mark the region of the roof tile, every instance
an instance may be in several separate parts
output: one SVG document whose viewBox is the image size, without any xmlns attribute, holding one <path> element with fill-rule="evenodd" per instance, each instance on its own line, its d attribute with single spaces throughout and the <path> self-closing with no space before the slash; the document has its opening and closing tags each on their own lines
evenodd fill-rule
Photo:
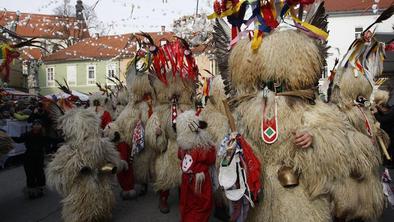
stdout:
<svg viewBox="0 0 394 222">
<path fill-rule="evenodd" d="M 129 33 L 129 34 L 92 37 L 84 39 L 65 49 L 56 52 L 43 58 L 44 62 L 67 61 L 89 60 L 100 59 L 107 59 L 121 57 L 132 57 L 136 49 L 137 42 L 136 42 L 133 34 Z M 160 40 L 163 39 L 171 40 L 174 36 L 172 32 L 153 32 L 149 33 L 157 44 L 160 44 Z"/>
<path fill-rule="evenodd" d="M 372 0 L 325 0 L 325 6 L 328 12 L 340 12 L 359 11 L 371 11 L 373 2 Z M 378 8 L 381 9 L 385 9 L 392 5 L 394 1 L 392 0 L 380 0 L 378 4 Z"/>
<path fill-rule="evenodd" d="M 85 38 L 90 37 L 89 32 L 86 27 L 86 24 L 81 22 L 77 21 L 76 17 L 68 17 L 52 15 L 48 15 L 27 13 L 20 13 L 17 24 L 15 32 L 19 35 L 25 37 L 37 38 L 60 39 L 66 39 L 70 37 L 81 38 Z M 0 25 L 4 26 L 8 26 L 13 23 L 16 22 L 17 18 L 16 12 L 8 11 L 0 11 Z"/>
</svg>

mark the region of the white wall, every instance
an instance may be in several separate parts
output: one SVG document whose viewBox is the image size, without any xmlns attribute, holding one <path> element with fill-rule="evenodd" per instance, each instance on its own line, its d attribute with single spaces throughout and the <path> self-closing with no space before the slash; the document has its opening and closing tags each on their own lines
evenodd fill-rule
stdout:
<svg viewBox="0 0 394 222">
<path fill-rule="evenodd" d="M 379 15 L 367 15 L 363 16 L 343 16 L 339 17 L 329 16 L 328 21 L 329 21 L 328 30 L 330 31 L 329 36 L 328 43 L 332 48 L 328 51 L 334 54 L 328 58 L 328 70 L 331 70 L 337 57 L 341 60 L 344 55 L 347 51 L 350 45 L 355 39 L 355 27 L 363 27 L 363 30 L 376 20 Z M 393 33 L 394 17 L 393 17 L 377 25 L 376 32 L 388 32 Z M 336 48 L 338 48 L 340 52 L 339 56 Z"/>
</svg>

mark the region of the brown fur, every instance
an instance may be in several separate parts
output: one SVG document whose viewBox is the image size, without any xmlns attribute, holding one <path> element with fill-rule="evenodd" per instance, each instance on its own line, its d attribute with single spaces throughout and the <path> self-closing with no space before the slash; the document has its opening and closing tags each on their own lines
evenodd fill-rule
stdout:
<svg viewBox="0 0 394 222">
<path fill-rule="evenodd" d="M 225 135 L 229 134 L 230 131 L 227 118 L 224 110 L 223 101 L 226 100 L 226 96 L 224 92 L 224 85 L 221 76 L 215 76 L 213 79 L 211 89 L 211 96 L 210 96 L 207 104 L 204 108 L 200 115 L 204 119 L 206 119 L 208 126 L 207 130 L 211 134 L 213 141 L 218 146 L 223 139 Z"/>
<path fill-rule="evenodd" d="M 181 178 L 181 174 L 180 161 L 177 155 L 178 149 L 178 145 L 175 140 L 169 138 L 167 148 L 165 152 L 157 157 L 155 166 L 155 170 L 156 176 L 154 184 L 153 182 L 153 187 L 155 191 L 172 189 L 180 186 Z"/>
<path fill-rule="evenodd" d="M 361 134 L 365 136 L 358 139 L 350 138 L 349 150 L 353 153 L 353 157 L 349 159 L 354 161 L 352 168 L 357 170 L 356 175 L 361 177 L 361 181 L 356 178 L 349 177 L 342 180 L 336 181 L 333 185 L 331 192 L 333 194 L 334 212 L 335 216 L 343 218 L 347 220 L 358 218 L 365 220 L 374 220 L 378 218 L 382 212 L 384 203 L 383 193 L 378 171 L 381 161 L 381 154 L 377 141 L 376 135 L 380 135 L 385 138 L 368 107 L 359 107 L 355 106 L 353 101 L 360 95 L 370 100 L 373 88 L 365 77 L 361 76 L 355 77 L 352 68 L 339 68 L 334 82 L 333 101 L 345 116 L 347 121 L 357 130 L 356 134 Z M 364 113 L 370 124 L 373 135 L 373 141 L 368 134 L 363 113 Z"/>
<path fill-rule="evenodd" d="M 344 125 L 339 113 L 332 107 L 319 101 L 315 106 L 297 101 L 291 109 L 286 102 L 286 97 L 277 97 L 280 136 L 277 142 L 271 145 L 265 144 L 261 139 L 260 129 L 263 97 L 259 96 L 240 106 L 236 111 L 236 115 L 239 122 L 239 129 L 243 129 L 243 135 L 248 136 L 255 149 L 256 153 L 262 161 L 264 180 L 263 187 L 266 196 L 272 197 L 272 199 L 265 197 L 262 205 L 252 211 L 258 211 L 257 215 L 272 215 L 266 221 L 329 221 L 329 211 L 330 205 L 328 201 L 334 181 L 338 178 L 348 178 L 356 164 L 357 168 L 366 162 L 366 157 L 362 160 L 362 164 L 352 160 L 353 154 L 349 149 L 350 132 L 348 126 Z M 293 190 L 282 188 L 277 179 L 276 170 L 282 165 L 293 166 L 295 170 L 301 172 L 300 186 Z M 303 149 L 296 148 L 292 141 L 292 132 L 305 131 L 313 135 L 313 148 Z M 305 219 L 302 215 L 289 213 L 307 210 L 305 206 L 310 213 Z M 298 205 L 293 205 L 286 201 L 286 197 L 293 195 Z M 362 134 L 358 134 L 351 139 L 363 138 Z M 270 169 L 273 170 L 270 176 L 266 174 Z M 368 164 L 361 169 L 369 168 Z M 320 124 L 324 122 L 324 127 Z M 271 96 L 269 100 L 273 101 Z M 300 217 L 300 220 L 294 218 Z M 275 216 L 277 213 L 280 217 Z"/>
<path fill-rule="evenodd" d="M 362 206 L 349 206 L 355 211 L 352 215 L 370 219 L 374 219 L 381 208 L 380 191 L 375 189 L 371 194 L 352 193 L 350 189 L 358 189 L 365 190 L 368 186 L 377 188 L 376 176 L 373 172 L 379 161 L 379 156 L 369 138 L 355 130 L 348 118 L 335 107 L 318 101 L 314 106 L 302 100 L 281 96 L 277 97 L 279 132 L 278 141 L 270 145 L 264 143 L 261 138 L 261 125 L 264 101 L 267 100 L 267 106 L 274 107 L 275 95 L 271 93 L 266 100 L 258 88 L 262 83 L 272 80 L 282 83 L 287 90 L 308 89 L 316 85 L 321 71 L 323 62 L 318 47 L 314 41 L 299 31 L 278 29 L 264 39 L 261 46 L 254 54 L 250 49 L 250 41 L 246 39 L 239 42 L 233 49 L 230 56 L 229 64 L 231 81 L 239 96 L 250 95 L 248 100 L 242 100 L 234 112 L 240 132 L 249 142 L 262 163 L 264 197 L 262 204 L 250 210 L 249 221 L 266 221 L 271 222 L 294 221 L 331 221 L 331 198 L 336 207 L 342 206 L 346 198 L 367 201 L 365 210 Z M 283 188 L 280 184 L 277 177 L 277 170 L 283 165 L 292 167 L 296 171 L 300 173 L 300 185 L 292 189 Z M 292 138 L 294 132 L 307 132 L 313 136 L 313 143 L 310 148 L 302 149 L 296 147 Z M 360 186 L 353 186 L 348 181 L 356 175 L 364 179 Z M 366 208 L 372 206 L 372 210 Z"/>
<path fill-rule="evenodd" d="M 149 123 L 149 119 L 148 113 L 149 107 L 146 101 L 144 101 L 144 95 L 149 94 L 152 96 L 152 104 L 155 105 L 154 91 L 150 84 L 149 77 L 150 73 L 141 73 L 137 72 L 133 63 L 131 62 L 128 67 L 126 72 L 127 74 L 127 87 L 129 95 L 127 105 L 119 115 L 115 122 L 121 133 L 121 137 L 131 146 L 134 129 L 138 121 L 141 120 L 143 125 L 145 128 L 145 139 L 146 141 L 155 136 L 150 136 L 150 134 L 155 132 L 156 128 Z M 137 183 L 147 183 L 151 181 L 151 177 L 154 173 L 154 164 L 152 164 L 155 154 L 155 147 L 152 147 L 152 143 L 146 142 L 144 149 L 138 155 L 134 157 L 133 164 L 135 178 Z"/>
<path fill-rule="evenodd" d="M 111 219 L 111 211 L 114 204 L 114 199 L 111 187 L 111 181 L 112 175 L 98 173 L 99 169 L 108 163 L 112 163 L 121 170 L 121 162 L 119 158 L 119 154 L 115 149 L 114 145 L 106 139 L 102 139 L 99 133 L 99 123 L 98 119 L 94 113 L 87 110 L 82 110 L 76 109 L 70 111 L 60 119 L 60 125 L 66 137 L 66 143 L 55 153 L 54 157 L 49 163 L 46 169 L 46 174 L 48 185 L 58 191 L 63 196 L 62 203 L 63 207 L 62 212 L 62 217 L 64 221 L 69 221 L 73 222 L 82 221 L 103 221 Z M 79 173 L 83 167 L 90 167 L 93 171 L 86 175 Z M 91 128 L 85 129 L 76 127 L 77 123 Z M 79 132 L 78 134 L 70 133 L 69 129 L 73 128 L 73 131 Z M 77 139 L 82 137 L 83 140 Z"/>
<path fill-rule="evenodd" d="M 156 156 L 155 165 L 155 181 L 153 185 L 155 190 L 165 190 L 180 186 L 181 179 L 180 162 L 177 155 L 178 146 L 176 140 L 176 133 L 172 127 L 171 116 L 171 98 L 175 95 L 179 96 L 178 105 L 177 109 L 179 114 L 185 111 L 193 108 L 192 97 L 194 94 L 193 81 L 187 80 L 182 80 L 179 76 L 173 77 L 171 72 L 167 72 L 168 85 L 166 85 L 157 79 L 153 80 L 153 86 L 156 92 L 157 104 L 154 108 L 160 121 L 160 129 L 163 135 L 157 144 L 158 145 L 156 149 L 158 155 Z M 163 149 L 162 145 L 167 145 L 167 147 Z M 151 134 L 146 136 L 152 136 Z"/>
<path fill-rule="evenodd" d="M 274 80 L 278 82 L 284 83 L 288 90 L 292 90 L 305 89 L 315 85 L 320 77 L 323 61 L 319 54 L 319 50 L 313 39 L 307 37 L 305 34 L 295 30 L 277 30 L 263 39 L 262 44 L 256 52 L 250 50 L 251 41 L 247 39 L 240 40 L 232 50 L 229 60 L 230 66 L 230 75 L 233 85 L 239 93 L 249 93 L 259 88 L 262 82 L 270 80 Z"/>
<path fill-rule="evenodd" d="M 334 103 L 340 103 L 348 105 L 353 105 L 353 100 L 355 100 L 358 96 L 362 96 L 367 99 L 370 99 L 373 89 L 367 79 L 363 76 L 355 77 L 352 68 L 339 68 L 336 74 L 334 85 L 333 96 L 332 98 Z"/>
<path fill-rule="evenodd" d="M 389 93 L 388 91 L 376 89 L 374 92 L 373 97 L 374 95 L 374 103 L 377 105 L 386 105 L 389 100 Z"/>
</svg>

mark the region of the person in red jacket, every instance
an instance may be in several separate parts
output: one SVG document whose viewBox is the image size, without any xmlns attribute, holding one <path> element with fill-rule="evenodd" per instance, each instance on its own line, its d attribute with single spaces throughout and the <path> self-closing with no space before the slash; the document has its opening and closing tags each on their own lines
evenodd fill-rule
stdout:
<svg viewBox="0 0 394 222">
<path fill-rule="evenodd" d="M 215 164 L 216 156 L 216 150 L 214 145 L 205 129 L 207 127 L 207 123 L 201 120 L 196 116 L 194 111 L 187 111 L 178 116 L 177 121 L 177 141 L 179 146 L 178 157 L 181 161 L 182 177 L 180 192 L 180 201 L 179 205 L 181 221 L 184 222 L 192 222 L 196 221 L 203 222 L 207 222 L 211 214 L 213 207 L 212 180 L 209 171 L 209 169 Z"/>
</svg>

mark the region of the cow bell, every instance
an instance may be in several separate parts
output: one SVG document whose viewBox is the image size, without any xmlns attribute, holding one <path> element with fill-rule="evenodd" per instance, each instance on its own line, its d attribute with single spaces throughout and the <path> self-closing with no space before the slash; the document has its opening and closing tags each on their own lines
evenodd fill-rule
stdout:
<svg viewBox="0 0 394 222">
<path fill-rule="evenodd" d="M 287 166 L 282 166 L 278 171 L 278 179 L 281 185 L 286 188 L 291 188 L 295 187 L 299 185 L 299 176 L 298 174 L 294 172 L 292 168 Z"/>
</svg>

